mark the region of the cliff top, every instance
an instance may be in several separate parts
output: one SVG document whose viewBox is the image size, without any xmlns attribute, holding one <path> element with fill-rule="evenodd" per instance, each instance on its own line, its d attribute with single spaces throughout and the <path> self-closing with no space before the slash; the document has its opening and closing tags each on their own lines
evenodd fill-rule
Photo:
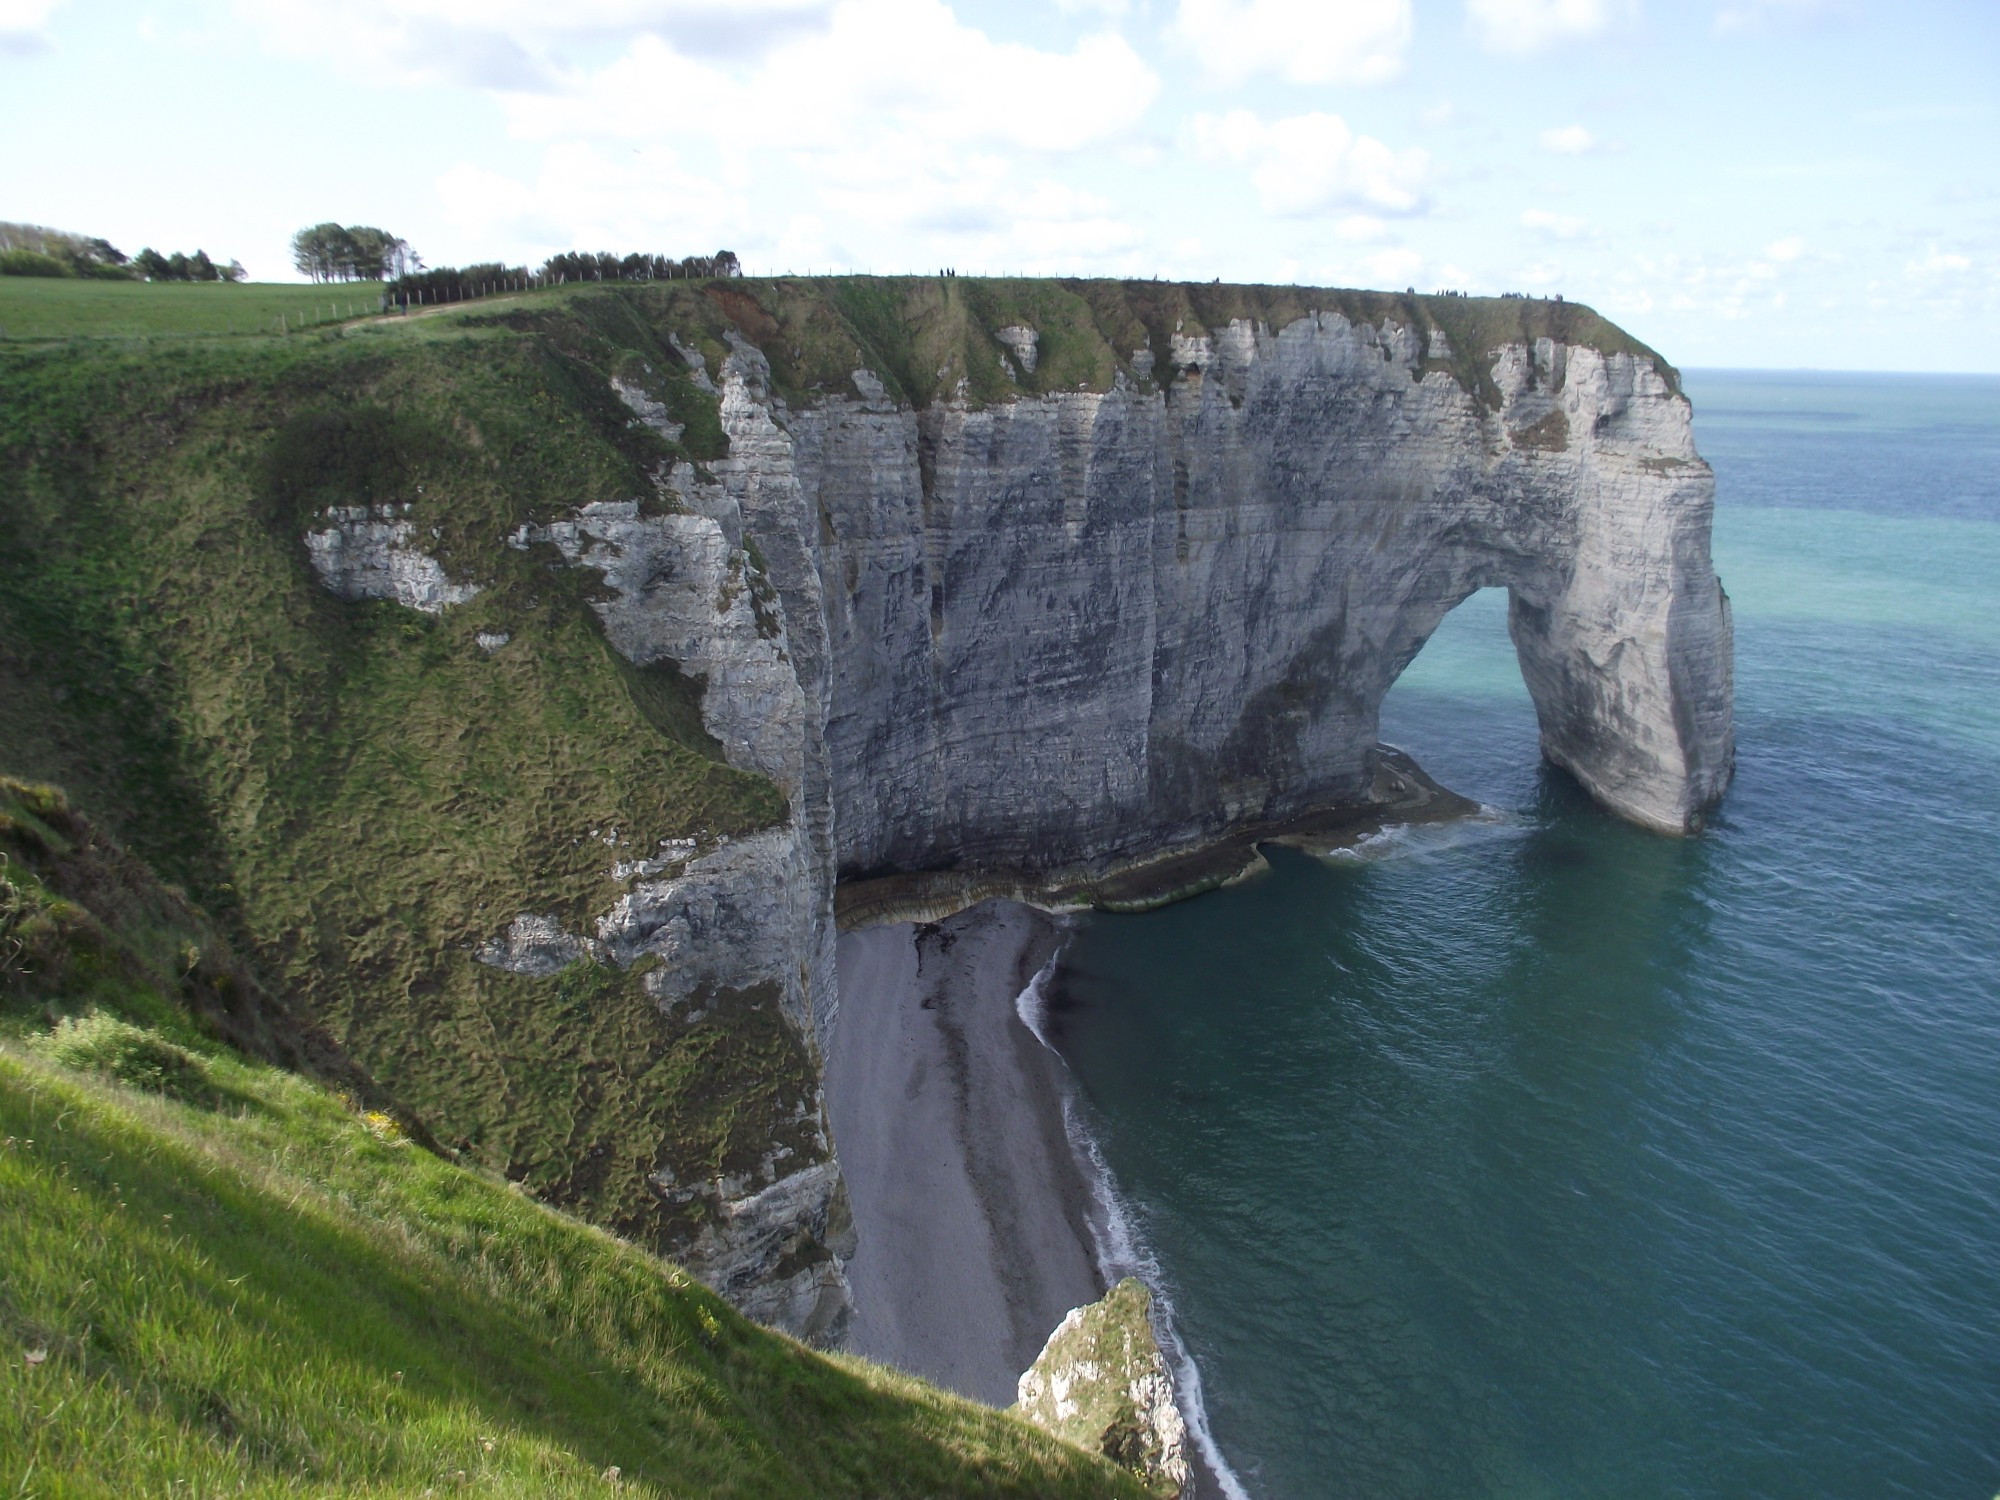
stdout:
<svg viewBox="0 0 2000 1500">
<path fill-rule="evenodd" d="M 1143 389 L 1174 379 L 1173 339 L 1244 320 L 1276 330 L 1315 313 L 1336 314 L 1356 324 L 1407 326 L 1427 343 L 1433 330 L 1443 332 L 1452 354 L 1427 364 L 1450 371 L 1481 405 L 1498 398 L 1489 369 L 1499 348 L 1546 338 L 1646 360 L 1679 392 L 1678 373 L 1660 355 L 1584 304 L 1529 298 L 1483 298 L 1312 287 L 1078 279 L 935 276 L 750 278 L 573 289 L 559 315 L 553 302 L 533 297 L 493 313 L 495 320 L 527 328 L 576 317 L 601 325 L 611 311 L 590 304 L 616 299 L 655 327 L 669 328 L 698 345 L 714 375 L 727 355 L 732 333 L 756 346 L 769 362 L 776 392 L 795 404 L 834 394 L 857 394 L 851 372 L 862 367 L 881 377 L 888 395 L 920 407 L 961 389 L 980 405 L 1023 394 L 1109 389 L 1121 375 Z M 1032 365 L 1001 340 L 1003 329 L 1036 334 Z"/>
<path fill-rule="evenodd" d="M 1430 365 L 1449 369 L 1482 404 L 1494 397 L 1489 371 L 1495 350 L 1547 338 L 1646 359 L 1678 391 L 1678 373 L 1658 354 L 1584 304 L 1539 298 L 1488 298 L 1297 286 L 1062 278 L 839 275 L 571 285 L 426 310 L 410 319 L 373 317 L 376 288 L 273 285 L 223 287 L 0 280 L 0 332 L 14 340 L 198 336 L 264 342 L 296 328 L 392 331 L 424 339 L 502 325 L 570 333 L 579 320 L 602 330 L 612 348 L 643 348 L 669 330 L 697 342 L 715 374 L 734 331 L 768 358 L 778 392 L 794 403 L 853 390 L 851 371 L 871 368 L 893 397 L 921 406 L 964 387 L 975 403 L 1002 401 L 1016 394 L 1110 387 L 1119 373 L 1142 387 L 1172 378 L 1171 336 L 1245 320 L 1276 330 L 1315 312 L 1337 314 L 1355 323 L 1444 332 L 1453 354 Z M 1018 327 L 1039 335 L 1032 369 L 1010 356 L 997 334 Z M 652 339 L 619 336 L 632 311 L 651 326 Z M 1152 376 L 1133 362 L 1140 351 L 1152 354 Z"/>
</svg>

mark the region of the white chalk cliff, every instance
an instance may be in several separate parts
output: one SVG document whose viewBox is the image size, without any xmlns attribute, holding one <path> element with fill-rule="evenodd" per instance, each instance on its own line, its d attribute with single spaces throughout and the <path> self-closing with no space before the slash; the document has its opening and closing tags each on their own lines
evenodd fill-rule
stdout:
<svg viewBox="0 0 2000 1500">
<path fill-rule="evenodd" d="M 1708 558 L 1713 478 L 1692 444 L 1689 408 L 1648 361 L 1547 342 L 1501 349 L 1491 372 L 1502 399 L 1486 410 L 1402 330 L 1319 316 L 1276 330 L 1241 323 L 1176 339 L 1179 370 L 1164 390 L 1063 393 L 977 408 L 942 402 L 919 414 L 869 400 L 832 400 L 784 418 L 794 442 L 766 460 L 790 467 L 820 522 L 813 570 L 824 599 L 831 678 L 826 737 L 842 875 L 960 865 L 1047 869 L 1130 855 L 1361 796 L 1384 694 L 1449 610 L 1481 586 L 1508 587 L 1513 635 L 1542 726 L 1544 751 L 1613 811 L 1665 832 L 1689 830 L 1725 787 L 1731 768 L 1729 610 Z"/>
</svg>

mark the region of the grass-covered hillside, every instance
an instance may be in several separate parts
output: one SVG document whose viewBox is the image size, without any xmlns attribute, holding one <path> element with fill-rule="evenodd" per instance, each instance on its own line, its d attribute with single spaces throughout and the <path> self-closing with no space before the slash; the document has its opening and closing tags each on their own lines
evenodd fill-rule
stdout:
<svg viewBox="0 0 2000 1500">
<path fill-rule="evenodd" d="M 38 340 L 74 337 L 134 337 L 177 334 L 257 336 L 278 334 L 281 327 L 309 328 L 375 312 L 382 297 L 377 284 L 151 283 L 129 280 L 61 279 L 0 276 L 0 340 Z"/>
<path fill-rule="evenodd" d="M 698 688 L 667 667 L 639 671 L 611 652 L 586 601 L 595 577 L 504 543 L 522 521 L 554 519 L 591 500 L 649 496 L 649 473 L 676 450 L 629 420 L 602 373 L 620 358 L 653 363 L 660 395 L 687 414 L 684 456 L 710 457 L 719 441 L 713 403 L 617 302 L 612 335 L 565 317 L 560 338 L 416 318 L 376 336 L 69 342 L 0 353 L 0 765 L 62 786 L 214 921 L 261 983 L 328 1030 L 382 1089 L 453 1148 L 650 1245 L 676 1233 L 644 1177 L 661 1164 L 697 1181 L 769 1149 L 769 1114 L 790 1114 L 810 1086 L 806 1053 L 767 1006 L 672 1029 L 632 975 L 583 964 L 552 980 L 482 966 L 470 950 L 523 911 L 551 912 L 580 927 L 619 895 L 598 829 L 647 840 L 742 834 L 785 816 L 777 788 L 728 767 L 700 726 Z M 310 571 L 302 538 L 328 506 L 401 503 L 449 574 L 481 583 L 478 597 L 440 617 L 332 596 Z M 512 636 L 501 651 L 480 649 L 480 631 Z"/>
<path fill-rule="evenodd" d="M 0 358 L 0 768 L 62 786 L 230 945 L 243 991 L 283 999 L 274 1035 L 311 1027 L 353 1081 L 464 1158 L 655 1249 L 684 1244 L 704 1204 L 667 1205 L 646 1183 L 656 1169 L 691 1183 L 745 1170 L 810 1105 L 811 1051 L 769 1005 L 715 1005 L 693 1021 L 666 1018 L 632 973 L 583 962 L 551 979 L 481 965 L 472 951 L 522 912 L 551 913 L 576 932 L 621 895 L 598 831 L 617 829 L 625 847 L 744 834 L 787 815 L 777 788 L 729 766 L 700 723 L 701 684 L 667 666 L 637 670 L 610 649 L 590 605 L 596 575 L 505 539 L 596 500 L 659 502 L 651 478 L 666 461 L 715 462 L 725 451 L 716 402 L 669 342 L 675 334 L 717 373 L 733 337 L 764 350 L 778 394 L 795 404 L 846 391 L 864 365 L 913 403 L 1173 380 L 1172 336 L 1244 316 L 1277 326 L 1315 309 L 1444 329 L 1473 390 L 1495 344 L 1544 334 L 1637 349 L 1587 308 L 1546 303 L 1169 283 L 851 277 L 568 287 L 284 335 L 227 336 L 214 311 L 260 289 L 16 279 L 0 285 L 8 333 Z M 477 595 L 441 615 L 333 596 L 313 574 L 303 538 L 331 507 L 397 505 L 451 580 L 478 583 Z M 635 421 L 609 385 L 613 376 L 647 387 L 684 428 L 673 443 Z M 1041 331 L 1038 368 L 1008 374 L 992 331 L 1019 322 Z M 105 336 L 89 297 L 126 297 L 144 334 Z M 307 303 L 339 300 L 341 289 L 291 288 Z"/>
<path fill-rule="evenodd" d="M 746 1322 L 681 1271 L 414 1143 L 395 1116 L 224 1044 L 225 1033 L 256 1049 L 272 1016 L 203 918 L 73 813 L 55 790 L 0 778 L 0 1490 L 26 1496 L 222 1495 L 1089 1496 L 1142 1493 L 1127 1475 L 1014 1419 L 857 1360 L 829 1358 Z"/>
</svg>

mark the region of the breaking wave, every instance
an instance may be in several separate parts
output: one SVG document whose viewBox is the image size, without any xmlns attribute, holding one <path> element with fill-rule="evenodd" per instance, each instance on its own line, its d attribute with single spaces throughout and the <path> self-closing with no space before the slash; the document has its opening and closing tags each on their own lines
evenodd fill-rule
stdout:
<svg viewBox="0 0 2000 1500">
<path fill-rule="evenodd" d="M 1434 854 L 1488 841 L 1519 836 L 1527 831 L 1529 825 L 1520 817 L 1484 803 L 1474 814 L 1444 822 L 1390 824 L 1347 845 L 1311 851 L 1320 859 L 1337 864 L 1367 864 L 1387 859 Z"/>
</svg>

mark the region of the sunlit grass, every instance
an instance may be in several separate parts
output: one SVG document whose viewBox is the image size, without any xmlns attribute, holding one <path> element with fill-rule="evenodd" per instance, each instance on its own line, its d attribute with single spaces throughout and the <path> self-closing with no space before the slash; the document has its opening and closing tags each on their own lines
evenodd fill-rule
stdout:
<svg viewBox="0 0 2000 1500">
<path fill-rule="evenodd" d="M 830 1359 L 748 1323 L 680 1271 L 408 1143 L 386 1117 L 362 1115 L 313 1083 L 221 1053 L 193 1054 L 214 1108 L 184 1104 L 54 1060 L 77 1050 L 19 1037 L 0 1046 L 0 1493 L 34 1494 L 929 1495 L 1103 1495 L 1140 1493 L 1106 1464 L 998 1413 L 852 1359 Z"/>
</svg>

